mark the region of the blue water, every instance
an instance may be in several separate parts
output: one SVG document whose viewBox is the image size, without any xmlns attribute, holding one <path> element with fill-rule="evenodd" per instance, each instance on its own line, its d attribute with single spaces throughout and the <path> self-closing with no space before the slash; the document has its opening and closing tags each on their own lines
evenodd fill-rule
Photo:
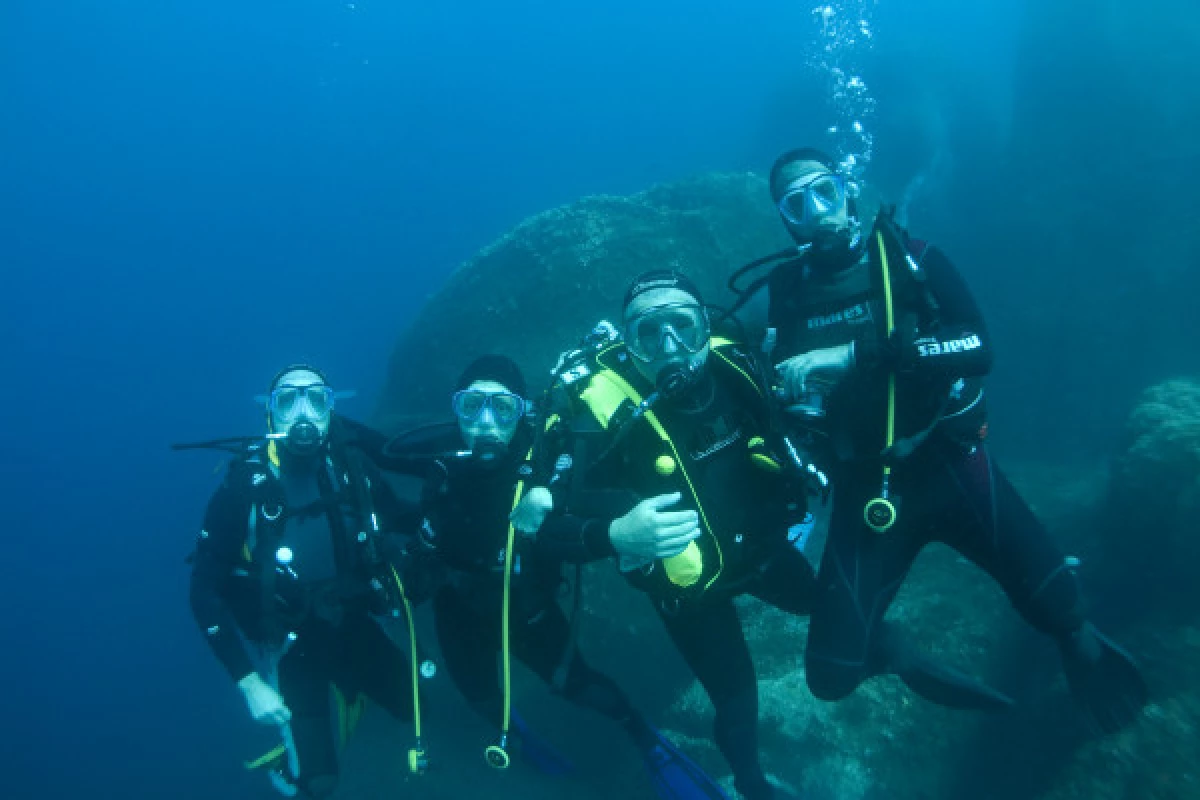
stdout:
<svg viewBox="0 0 1200 800">
<path fill-rule="evenodd" d="M 212 798 L 234 782 L 243 742 L 228 732 L 244 710 L 195 631 L 186 603 L 186 555 L 214 481 L 214 460 L 170 454 L 168 442 L 252 432 L 262 423 L 251 399 L 281 364 L 303 359 L 322 365 L 337 386 L 360 390 L 348 414 L 370 417 L 396 334 L 458 263 L 529 214 L 591 193 L 630 193 L 657 182 L 712 169 L 764 171 L 781 149 L 817 139 L 829 123 L 822 83 L 804 70 L 804 52 L 812 40 L 812 4 L 788 2 L 429 3 L 294 1 L 171 3 L 130 0 L 46 3 L 10 0 L 0 5 L 0 332 L 5 550 L 0 584 L 4 737 L 0 757 L 5 797 L 165 797 Z M 1008 119 L 1014 14 L 997 1 L 971 6 L 926 0 L 883 5 L 874 16 L 879 63 L 906 68 L 875 71 L 878 99 L 895 98 L 876 122 L 877 154 L 870 173 L 897 194 L 942 151 L 975 129 L 970 146 L 985 149 Z"/>
</svg>

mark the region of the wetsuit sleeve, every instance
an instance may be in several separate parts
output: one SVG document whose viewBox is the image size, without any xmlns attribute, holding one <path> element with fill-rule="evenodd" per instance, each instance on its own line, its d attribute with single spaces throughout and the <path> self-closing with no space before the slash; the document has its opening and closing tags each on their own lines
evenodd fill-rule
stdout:
<svg viewBox="0 0 1200 800">
<path fill-rule="evenodd" d="M 546 429 L 541 442 L 539 460 L 542 464 L 555 464 L 564 456 L 571 460 L 571 468 L 555 471 L 552 479 L 546 482 L 553 498 L 553 509 L 544 521 L 536 536 L 538 545 L 553 557 L 572 563 L 586 563 L 616 555 L 608 536 L 609 524 L 635 505 L 638 499 L 632 493 L 599 485 L 589 485 L 596 471 L 588 468 L 592 456 L 589 438 L 572 429 L 570 415 L 563 415 Z"/>
<path fill-rule="evenodd" d="M 236 682 L 255 671 L 239 634 L 234 614 L 221 591 L 233 569 L 242 563 L 241 552 L 245 540 L 249 506 L 244 497 L 226 485 L 213 495 L 206 511 L 204 525 L 197 544 L 190 585 L 190 603 L 193 615 L 214 654 Z"/>
<path fill-rule="evenodd" d="M 864 342 L 855 342 L 857 364 L 870 368 L 874 366 L 937 377 L 967 378 L 985 376 L 992 368 L 992 349 L 984 318 L 966 282 L 950 260 L 940 249 L 930 245 L 920 262 L 926 277 L 926 287 L 937 303 L 936 321 L 925 329 L 898 333 L 891 342 L 881 345 Z"/>
<path fill-rule="evenodd" d="M 537 534 L 537 542 L 549 555 L 570 563 L 586 563 L 614 556 L 616 552 L 609 538 L 609 527 L 612 521 L 626 513 L 637 503 L 635 499 L 632 503 L 626 492 L 603 493 L 604 499 L 613 503 L 613 510 L 586 514 L 576 513 L 575 509 L 550 512 Z"/>
</svg>

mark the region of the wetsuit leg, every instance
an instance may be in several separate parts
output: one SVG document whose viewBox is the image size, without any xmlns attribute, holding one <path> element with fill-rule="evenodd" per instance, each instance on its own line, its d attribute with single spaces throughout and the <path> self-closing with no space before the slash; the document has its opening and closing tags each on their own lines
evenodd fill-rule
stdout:
<svg viewBox="0 0 1200 800">
<path fill-rule="evenodd" d="M 806 659 L 808 685 L 816 697 L 836 701 L 853 691 L 864 679 L 883 674 L 896 674 L 913 692 L 934 703 L 955 709 L 1002 710 L 1011 706 L 1013 700 L 961 671 L 926 656 L 883 618 L 921 548 L 928 542 L 948 493 L 931 471 L 934 465 L 926 461 L 905 462 L 893 475 L 899 514 L 895 526 L 881 534 L 866 526 L 862 510 L 879 489 L 879 479 L 838 484 L 831 530 L 818 576 L 818 595 L 811 624 Z"/>
<path fill-rule="evenodd" d="M 780 535 L 781 545 L 767 564 L 759 581 L 752 587 L 751 592 L 757 598 L 779 609 L 798 615 L 806 615 L 811 612 L 817 589 L 816 575 L 810 561 Z"/>
<path fill-rule="evenodd" d="M 364 615 L 355 615 L 346 617 L 339 630 L 340 646 L 334 669 L 334 682 L 351 697 L 360 693 L 366 694 L 398 720 L 409 721 L 413 718 L 413 689 L 411 663 L 406 653 L 398 647 L 371 617 Z"/>
<path fill-rule="evenodd" d="M 681 607 L 675 614 L 659 610 L 669 635 L 690 668 L 706 690 L 715 710 L 714 740 L 734 772 L 736 788 L 748 798 L 772 797 L 773 790 L 763 774 L 758 754 L 758 699 L 756 673 L 735 606 L 730 598 L 713 599 Z"/>
<path fill-rule="evenodd" d="M 454 588 L 445 585 L 434 597 L 435 628 L 447 671 L 456 687 L 471 707 L 484 718 L 498 725 L 503 711 L 503 700 L 498 677 L 499 630 L 496 619 L 480 619 Z"/>
<path fill-rule="evenodd" d="M 848 696 L 866 679 L 887 670 L 888 655 L 883 652 L 883 618 L 924 542 L 913 535 L 913 509 L 906 499 L 895 528 L 882 535 L 868 528 L 863 519 L 863 507 L 879 490 L 879 476 L 872 473 L 835 479 L 836 490 L 829 534 L 817 576 L 817 585 L 805 657 L 807 684 L 816 697 L 832 702 Z"/>
<path fill-rule="evenodd" d="M 1084 605 L 1078 579 L 1038 519 L 989 456 L 983 447 L 947 460 L 944 474 L 960 488 L 958 505 L 949 507 L 940 529 L 941 538 L 988 572 L 1002 587 L 1019 613 L 1036 629 L 1053 637 L 1059 647 L 1069 687 L 1089 722 L 1099 731 L 1112 733 L 1132 724 L 1148 701 L 1148 687 L 1134 658 L 1085 619 Z"/>
<path fill-rule="evenodd" d="M 946 500 L 938 516 L 935 535 L 988 573 L 1003 589 L 1018 612 L 1036 629 L 1056 637 L 1061 637 L 1078 629 L 1084 621 L 1082 595 L 1075 573 L 1067 568 L 1065 556 L 1007 478 L 991 459 L 986 447 L 978 447 L 972 452 L 953 453 L 942 461 L 939 481 L 946 490 L 942 495 Z"/>
<path fill-rule="evenodd" d="M 583 658 L 578 649 L 574 648 L 567 661 L 565 676 L 557 675 L 563 664 L 570 641 L 570 624 L 561 608 L 553 602 L 529 620 L 512 630 L 512 645 L 517 658 L 567 699 L 576 704 L 593 710 L 624 724 L 633 718 L 634 712 L 628 698 L 611 678 L 591 668 Z M 561 685 L 556 685 L 556 677 L 560 678 Z"/>
<path fill-rule="evenodd" d="M 330 681 L 326 662 L 322 655 L 327 642 L 305 642 L 293 648 L 281 661 L 279 668 L 279 690 L 292 715 L 290 723 L 284 730 L 285 743 L 295 763 L 292 767 L 296 784 L 303 796 L 315 798 L 328 797 L 333 791 L 338 781 L 338 763 L 330 711 Z"/>
</svg>

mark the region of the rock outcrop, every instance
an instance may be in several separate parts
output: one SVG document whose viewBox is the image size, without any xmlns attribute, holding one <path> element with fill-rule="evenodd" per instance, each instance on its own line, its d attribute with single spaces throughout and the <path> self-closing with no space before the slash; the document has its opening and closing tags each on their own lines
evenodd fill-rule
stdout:
<svg viewBox="0 0 1200 800">
<path fill-rule="evenodd" d="M 1112 499 L 1117 511 L 1136 527 L 1139 547 L 1153 546 L 1171 559 L 1196 564 L 1200 558 L 1200 536 L 1195 527 L 1200 515 L 1200 382 L 1176 378 L 1145 390 L 1126 424 L 1124 448 L 1114 461 L 1112 479 Z"/>
<path fill-rule="evenodd" d="M 718 174 L 660 186 L 629 197 L 595 196 L 531 217 L 459 267 L 401 336 L 392 357 L 387 383 L 375 421 L 383 428 L 393 430 L 425 417 L 445 413 L 453 382 L 470 358 L 488 350 L 508 354 L 520 363 L 532 388 L 544 387 L 559 353 L 573 347 L 600 319 L 616 319 L 624 290 L 636 273 L 653 268 L 678 268 L 698 283 L 708 303 L 727 304 L 733 295 L 724 287 L 729 276 L 739 265 L 786 246 L 788 240 L 771 205 L 765 179 L 752 174 Z"/>
</svg>

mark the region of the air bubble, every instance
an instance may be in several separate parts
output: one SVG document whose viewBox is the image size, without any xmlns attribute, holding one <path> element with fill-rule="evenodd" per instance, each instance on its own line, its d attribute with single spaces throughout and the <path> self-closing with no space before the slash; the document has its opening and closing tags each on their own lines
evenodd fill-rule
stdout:
<svg viewBox="0 0 1200 800">
<path fill-rule="evenodd" d="M 873 47 L 872 17 L 877 0 L 832 0 L 812 7 L 813 37 L 806 53 L 806 64 L 826 81 L 827 102 L 831 108 L 832 119 L 826 120 L 826 134 L 831 140 L 831 148 L 843 169 L 854 172 L 857 179 L 870 162 L 873 150 L 873 137 L 866 131 L 873 117 L 876 103 L 860 73 L 865 54 Z M 854 157 L 845 162 L 847 155 Z"/>
</svg>

